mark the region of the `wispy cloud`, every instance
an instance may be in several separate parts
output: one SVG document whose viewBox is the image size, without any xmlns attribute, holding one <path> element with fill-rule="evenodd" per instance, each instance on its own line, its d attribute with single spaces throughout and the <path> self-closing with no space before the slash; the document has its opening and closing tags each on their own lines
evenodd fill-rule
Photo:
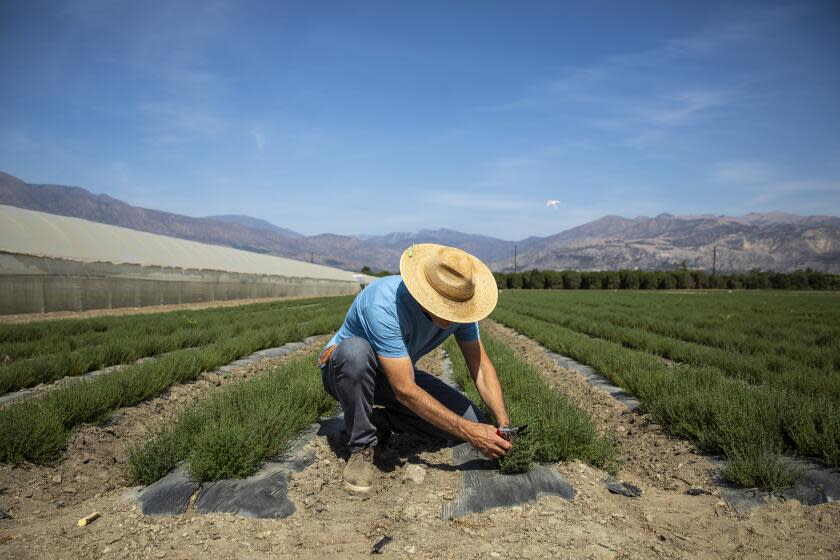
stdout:
<svg viewBox="0 0 840 560">
<path fill-rule="evenodd" d="M 749 197 L 747 203 L 753 207 L 771 208 L 775 205 L 779 206 L 792 199 L 800 201 L 811 197 L 815 200 L 828 200 L 827 195 L 840 193 L 840 178 L 828 177 L 801 177 L 782 167 L 761 160 L 741 160 L 718 163 L 711 168 L 709 176 L 711 182 L 730 189 L 737 189 L 746 193 Z M 833 213 L 836 209 L 822 208 L 814 211 Z"/>
<path fill-rule="evenodd" d="M 505 211 L 539 207 L 542 202 L 523 196 L 477 192 L 473 193 L 438 190 L 432 190 L 423 192 L 422 199 L 428 204 L 450 208 L 481 210 Z"/>
<path fill-rule="evenodd" d="M 727 106 L 738 102 L 737 90 L 729 88 L 704 88 L 698 89 L 679 90 L 645 99 L 631 101 L 627 109 L 611 121 L 612 126 L 628 134 L 627 143 L 632 146 L 643 147 L 654 144 L 666 138 L 671 131 L 691 126 L 713 118 L 716 110 L 724 110 Z"/>
<path fill-rule="evenodd" d="M 232 125 L 246 129 L 246 123 L 228 123 L 219 116 L 224 105 L 228 79 L 217 63 L 217 51 L 225 45 L 233 30 L 232 19 L 234 4 L 226 1 L 212 1 L 197 3 L 170 3 L 151 6 L 129 5 L 102 0 L 80 0 L 60 7 L 62 16 L 75 42 L 100 35 L 108 38 L 105 47 L 90 54 L 90 65 L 109 73 L 120 81 L 143 84 L 142 88 L 133 89 L 114 111 L 125 110 L 128 120 L 139 114 L 142 118 L 137 126 L 139 133 L 150 143 L 160 145 L 180 144 L 218 135 Z M 115 24 L 120 32 L 114 33 Z"/>
<path fill-rule="evenodd" d="M 124 25 L 120 38 L 99 54 L 99 61 L 119 65 L 123 72 L 132 72 L 146 79 L 151 79 L 174 93 L 183 93 L 185 87 L 191 86 L 189 93 L 196 94 L 198 90 L 222 79 L 216 71 L 211 51 L 230 29 L 231 11 L 235 9 L 235 3 L 220 1 L 159 6 L 155 9 L 127 10 L 118 3 L 100 0 L 81 0 L 65 5 L 62 9 L 65 16 L 80 33 L 102 33 L 119 21 Z"/>
<path fill-rule="evenodd" d="M 592 148 L 587 142 L 571 140 L 535 147 L 528 151 L 517 153 L 513 155 L 497 157 L 483 163 L 478 172 L 478 177 L 470 186 L 474 188 L 491 189 L 503 189 L 520 188 L 527 185 L 532 186 L 534 182 L 542 182 L 559 160 L 572 157 Z"/>
<path fill-rule="evenodd" d="M 755 39 L 779 26 L 787 23 L 802 14 L 805 8 L 794 4 L 763 7 L 750 13 L 748 17 L 729 19 L 723 22 L 686 36 L 672 39 L 651 54 L 655 57 L 674 59 L 689 57 L 703 57 L 726 48 Z"/>
<path fill-rule="evenodd" d="M 209 137 L 217 136 L 226 130 L 227 124 L 223 119 L 213 114 L 187 108 L 175 102 L 167 101 L 168 102 L 145 103 L 140 106 L 140 111 L 146 118 L 147 139 L 156 144 L 179 144 Z"/>
<path fill-rule="evenodd" d="M 840 209 L 835 202 L 834 206 L 826 206 L 826 202 L 831 200 L 832 195 L 836 201 L 840 192 L 840 179 L 818 179 L 804 178 L 802 179 L 786 179 L 766 183 L 755 189 L 754 195 L 750 202 L 755 205 L 779 205 L 792 200 L 798 204 L 808 204 L 808 197 L 812 197 L 813 201 L 818 205 L 809 211 L 824 214 L 836 214 Z"/>
<path fill-rule="evenodd" d="M 755 41 L 781 27 L 789 24 L 808 9 L 804 7 L 792 4 L 785 6 L 766 6 L 753 9 L 746 13 L 725 12 L 718 14 L 718 20 L 695 32 L 665 40 L 657 46 L 646 50 L 616 54 L 605 58 L 599 63 L 593 66 L 575 69 L 566 76 L 565 83 L 569 86 L 602 78 L 616 72 L 629 69 L 638 70 L 660 69 L 664 66 L 682 65 L 704 60 L 719 54 Z M 562 77 L 553 83 L 555 90 L 564 82 Z"/>
<path fill-rule="evenodd" d="M 734 161 L 716 164 L 709 175 L 712 181 L 719 184 L 738 185 L 753 185 L 767 182 L 773 180 L 778 177 L 778 171 L 771 165 L 762 161 Z"/>
<path fill-rule="evenodd" d="M 708 75 L 700 67 L 730 50 L 757 40 L 799 14 L 800 10 L 796 7 L 763 9 L 738 18 L 727 19 L 698 32 L 664 41 L 653 49 L 607 56 L 592 65 L 568 68 L 555 78 L 534 87 L 523 97 L 493 107 L 495 111 L 542 112 L 553 114 L 566 114 L 568 118 L 597 130 L 610 130 L 622 135 L 628 145 L 641 147 L 667 139 L 670 132 L 709 121 L 725 109 L 744 102 L 752 79 L 746 74 L 724 78 L 706 79 L 685 77 Z M 697 71 L 686 72 L 690 67 Z"/>
<path fill-rule="evenodd" d="M 27 133 L 17 130 L 9 130 L 0 132 L 0 145 L 4 151 L 13 152 L 20 150 L 32 150 L 40 148 L 38 142 Z"/>
<path fill-rule="evenodd" d="M 730 102 L 736 96 L 731 89 L 696 89 L 692 90 L 677 91 L 670 94 L 661 96 L 649 105 L 640 108 L 638 112 L 642 119 L 654 125 L 667 128 L 681 126 L 687 124 L 701 113 L 723 106 Z"/>
</svg>

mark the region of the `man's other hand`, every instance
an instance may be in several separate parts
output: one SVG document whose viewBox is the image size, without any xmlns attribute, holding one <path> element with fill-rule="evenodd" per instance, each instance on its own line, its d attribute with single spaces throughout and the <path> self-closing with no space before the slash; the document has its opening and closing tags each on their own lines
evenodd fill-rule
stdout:
<svg viewBox="0 0 840 560">
<path fill-rule="evenodd" d="M 497 459 L 506 454 L 513 444 L 496 434 L 497 427 L 487 424 L 476 423 L 471 426 L 468 435 L 468 442 L 476 448 L 480 452 L 487 457 L 493 459 Z"/>
</svg>

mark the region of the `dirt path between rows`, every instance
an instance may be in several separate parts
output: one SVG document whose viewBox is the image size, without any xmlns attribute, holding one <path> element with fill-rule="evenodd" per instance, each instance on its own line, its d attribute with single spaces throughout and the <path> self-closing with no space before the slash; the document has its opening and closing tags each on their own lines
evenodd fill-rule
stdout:
<svg viewBox="0 0 840 560">
<path fill-rule="evenodd" d="M 0 497 L 0 509 L 18 502 L 14 520 L 0 520 L 0 556 L 7 558 L 272 558 L 332 558 L 369 557 L 372 544 L 386 534 L 394 540 L 384 548 L 382 558 L 710 558 L 780 558 L 799 557 L 836 558 L 840 553 L 837 536 L 840 510 L 835 503 L 806 509 L 793 502 L 761 508 L 740 519 L 714 496 L 689 497 L 683 493 L 688 484 L 709 484 L 709 467 L 688 443 L 670 438 L 660 429 L 639 416 L 627 414 L 608 396 L 588 388 L 579 376 L 542 359 L 543 349 L 488 321 L 482 327 L 505 340 L 521 355 L 545 373 L 557 390 L 562 390 L 593 415 L 601 429 L 617 437 L 626 463 L 619 476 L 640 486 L 644 494 L 633 500 L 608 493 L 600 481 L 606 474 L 576 461 L 556 467 L 579 491 L 573 502 L 549 496 L 532 505 L 491 511 L 451 521 L 440 520 L 440 507 L 455 495 L 462 475 L 452 465 L 451 449 L 439 449 L 409 437 L 395 438 L 403 462 L 378 477 L 376 489 L 366 496 L 353 495 L 344 490 L 341 479 L 344 457 L 336 454 L 325 437 L 316 437 L 308 444 L 318 460 L 290 478 L 289 494 L 298 512 L 284 519 L 252 519 L 223 514 L 143 517 L 128 496 L 120 468 L 98 461 L 89 469 L 76 442 L 90 430 L 103 432 L 108 428 L 85 428 L 75 437 L 67 460 L 55 469 L 42 468 L 38 477 L 22 478 L 29 469 L 0 470 L 0 483 L 8 492 Z M 49 478 L 59 472 L 89 478 L 76 486 L 76 498 L 58 509 L 49 501 L 59 496 Z M 148 432 L 138 428 L 117 433 L 104 445 L 93 441 L 83 449 L 100 457 L 98 449 L 108 444 L 114 451 L 127 440 L 140 441 Z M 442 353 L 437 351 L 420 365 L 435 375 L 442 371 Z M 420 465 L 426 472 L 421 484 L 403 478 L 407 464 Z M 84 529 L 76 526 L 76 520 L 93 511 L 101 512 L 103 517 Z M 107 469 L 112 490 L 92 472 L 102 468 Z M 159 414 L 150 400 L 144 418 Z M 168 414 L 163 410 L 156 423 L 172 417 L 175 408 Z M 122 413 L 134 415 L 134 407 Z M 21 496 L 31 490 L 33 498 Z"/>
</svg>

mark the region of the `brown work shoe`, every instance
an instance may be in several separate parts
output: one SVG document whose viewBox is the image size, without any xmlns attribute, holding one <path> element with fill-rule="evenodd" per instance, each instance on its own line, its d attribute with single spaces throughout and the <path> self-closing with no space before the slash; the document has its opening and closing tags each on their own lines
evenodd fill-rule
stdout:
<svg viewBox="0 0 840 560">
<path fill-rule="evenodd" d="M 375 468 L 373 464 L 373 451 L 372 446 L 368 446 L 357 452 L 352 454 L 345 467 L 343 473 L 346 489 L 356 492 L 367 492 L 372 488 L 375 476 Z"/>
</svg>

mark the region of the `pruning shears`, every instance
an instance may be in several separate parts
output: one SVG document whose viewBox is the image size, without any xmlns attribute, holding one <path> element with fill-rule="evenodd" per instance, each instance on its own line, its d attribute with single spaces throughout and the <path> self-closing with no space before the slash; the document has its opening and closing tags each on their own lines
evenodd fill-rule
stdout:
<svg viewBox="0 0 840 560">
<path fill-rule="evenodd" d="M 517 437 L 526 433 L 528 428 L 528 425 L 519 425 L 515 426 L 505 425 L 498 428 L 497 427 L 496 434 L 506 440 L 512 443 Z"/>
</svg>

